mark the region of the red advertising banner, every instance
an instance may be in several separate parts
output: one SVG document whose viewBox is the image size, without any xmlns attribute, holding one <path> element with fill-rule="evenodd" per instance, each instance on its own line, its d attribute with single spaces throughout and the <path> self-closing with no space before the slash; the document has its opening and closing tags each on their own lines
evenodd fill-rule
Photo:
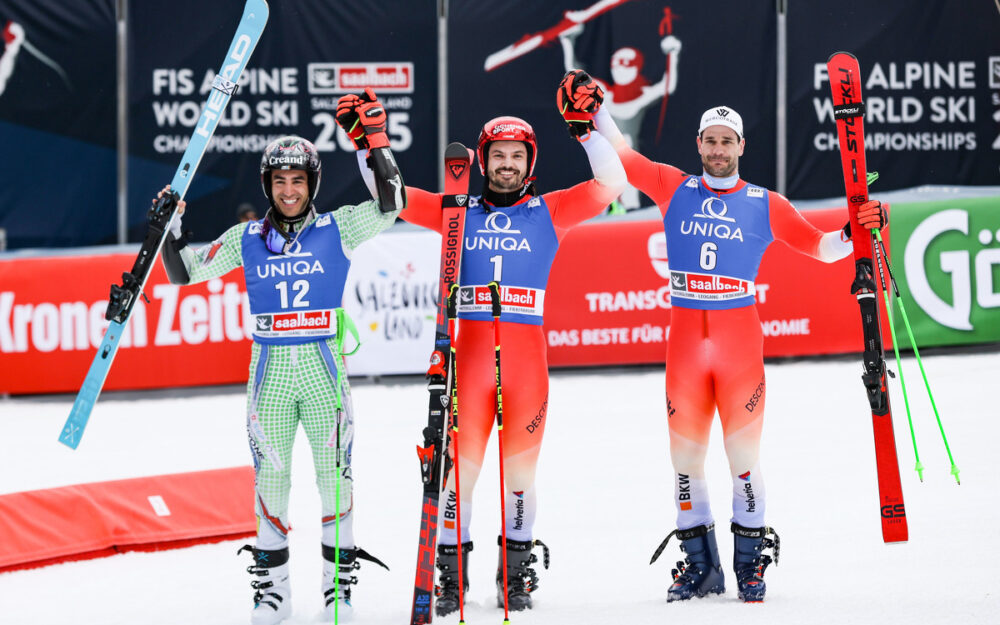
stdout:
<svg viewBox="0 0 1000 625">
<path fill-rule="evenodd" d="M 669 268 L 662 222 L 655 220 L 589 223 L 571 230 L 563 241 L 553 266 L 546 295 L 545 326 L 549 346 L 548 357 L 551 366 L 597 365 L 664 362 L 669 329 L 670 294 Z M 856 301 L 849 291 L 854 272 L 850 257 L 830 265 L 795 252 L 778 241 L 766 251 L 756 283 L 758 309 L 763 330 L 765 356 L 788 356 L 861 351 L 862 341 Z M 825 232 L 841 229 L 847 209 L 839 208 L 804 212 L 806 219 Z"/>
<path fill-rule="evenodd" d="M 660 220 L 604 220 L 575 228 L 566 236 L 557 254 L 545 295 L 545 325 L 551 366 L 642 364 L 664 362 L 670 310 L 669 264 Z M 77 392 L 107 326 L 104 315 L 109 287 L 134 260 L 133 252 L 8 258 L 0 261 L 0 393 L 17 394 Z M 149 301 L 138 302 L 104 388 L 113 390 L 241 383 L 247 380 L 250 349 L 248 304 L 242 271 L 234 271 L 220 279 L 181 288 L 169 284 L 158 262 L 145 288 Z M 391 232 L 357 250 L 343 304 L 358 324 L 364 349 L 347 361 L 352 374 L 424 373 L 433 329 L 433 297 L 423 294 L 436 283 L 438 236 L 431 232 Z M 766 357 L 856 352 L 862 349 L 856 299 L 848 292 L 854 273 L 850 258 L 827 265 L 774 243 L 765 254 L 756 286 Z M 823 231 L 837 231 L 844 223 L 845 208 L 805 212 L 805 217 Z"/>
<path fill-rule="evenodd" d="M 122 270 L 132 266 L 135 253 L 115 253 L 78 256 L 29 257 L 0 260 L 0 393 L 26 394 L 76 391 L 81 385 L 108 324 L 104 317 L 110 283 L 120 282 Z M 141 300 L 136 305 L 104 387 L 111 390 L 237 383 L 247 380 L 249 361 L 248 306 L 243 275 L 239 270 L 201 284 L 181 288 L 170 284 L 159 261 L 154 267 L 145 289 L 149 302 Z"/>
</svg>

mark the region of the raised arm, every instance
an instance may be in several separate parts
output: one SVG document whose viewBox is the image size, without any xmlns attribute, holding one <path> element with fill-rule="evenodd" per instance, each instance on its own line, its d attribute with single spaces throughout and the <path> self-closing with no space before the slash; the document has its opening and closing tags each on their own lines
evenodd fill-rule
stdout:
<svg viewBox="0 0 1000 625">
<path fill-rule="evenodd" d="M 406 201 L 404 184 L 390 148 L 387 133 L 387 114 L 385 108 L 369 87 L 361 95 L 349 94 L 340 98 L 335 119 L 352 141 L 357 151 L 359 167 L 363 178 L 379 208 L 384 213 L 392 213 L 405 207 Z"/>
<path fill-rule="evenodd" d="M 622 192 L 626 185 L 625 171 L 614 149 L 604 136 L 594 132 L 594 114 L 603 101 L 604 92 L 601 86 L 584 71 L 576 69 L 566 72 L 557 90 L 556 99 L 557 108 L 568 125 L 570 136 L 574 137 L 586 152 L 593 173 L 594 179 L 566 190 L 544 195 L 552 217 L 558 237 L 562 238 L 566 229 L 598 214 Z"/>
<path fill-rule="evenodd" d="M 563 237 L 567 229 L 599 214 L 624 190 L 626 182 L 626 174 L 617 154 L 606 139 L 600 134 L 592 132 L 580 139 L 580 144 L 586 152 L 590 163 L 594 178 L 565 190 L 557 191 L 543 196 L 548 206 L 559 238 Z"/>
<path fill-rule="evenodd" d="M 441 209 L 442 195 L 426 191 L 413 187 L 407 187 L 406 191 L 408 199 L 407 207 L 399 214 L 400 218 L 409 223 L 427 228 L 436 232 L 441 232 L 441 226 L 442 214 Z"/>
<path fill-rule="evenodd" d="M 182 200 L 178 204 L 177 212 L 172 221 L 161 251 L 161 256 L 169 281 L 173 284 L 180 285 L 193 284 L 219 277 L 242 265 L 242 236 L 248 224 L 242 223 L 232 226 L 221 236 L 212 243 L 197 250 L 192 249 L 182 231 L 182 216 L 186 209 L 186 202 Z M 158 198 L 170 190 L 168 185 L 158 193 Z"/>
<path fill-rule="evenodd" d="M 607 139 L 615 149 L 627 174 L 628 182 L 648 196 L 660 207 L 661 214 L 665 212 L 670 197 L 687 175 L 676 167 L 654 162 L 631 148 L 606 109 L 602 107 L 594 116 L 596 130 Z"/>
</svg>

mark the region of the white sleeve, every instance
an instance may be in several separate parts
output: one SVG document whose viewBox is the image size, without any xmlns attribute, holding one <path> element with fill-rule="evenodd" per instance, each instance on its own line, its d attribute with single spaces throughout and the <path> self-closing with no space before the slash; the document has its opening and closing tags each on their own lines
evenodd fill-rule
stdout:
<svg viewBox="0 0 1000 625">
<path fill-rule="evenodd" d="M 598 132 L 604 136 L 612 145 L 616 149 L 623 145 L 627 145 L 627 141 L 618 128 L 608 111 L 606 106 L 602 106 L 594 117 L 595 126 Z"/>
<path fill-rule="evenodd" d="M 618 154 L 606 138 L 602 135 L 592 131 L 580 143 L 586 152 L 595 180 L 600 184 L 606 187 L 618 189 L 620 191 L 624 189 L 627 183 L 627 176 Z"/>
<path fill-rule="evenodd" d="M 377 190 L 375 183 L 374 173 L 368 166 L 366 161 L 368 150 L 358 150 L 356 152 L 359 169 L 362 177 L 373 199 L 378 199 Z"/>
<path fill-rule="evenodd" d="M 824 233 L 819 242 L 818 249 L 819 259 L 824 262 L 829 263 L 835 262 L 850 255 L 853 251 L 853 245 L 851 241 L 845 241 L 842 236 L 842 231 Z"/>
</svg>

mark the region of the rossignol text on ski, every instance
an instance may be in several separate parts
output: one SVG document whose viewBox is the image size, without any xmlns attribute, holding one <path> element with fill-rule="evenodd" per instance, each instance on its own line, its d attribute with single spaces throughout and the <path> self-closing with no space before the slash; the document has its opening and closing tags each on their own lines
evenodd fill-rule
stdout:
<svg viewBox="0 0 1000 625">
<path fill-rule="evenodd" d="M 429 408 L 427 425 L 423 431 L 423 446 L 417 447 L 423 485 L 419 542 L 411 619 L 411 625 L 423 625 L 432 621 L 438 513 L 441 490 L 451 464 L 447 454 L 447 439 L 448 417 L 451 405 L 454 361 L 452 355 L 448 323 L 448 305 L 453 285 L 458 285 L 466 207 L 469 199 L 468 193 L 469 175 L 475 153 L 459 143 L 452 143 L 445 150 L 445 182 L 442 203 L 443 227 L 434 351 L 428 372 Z"/>
</svg>

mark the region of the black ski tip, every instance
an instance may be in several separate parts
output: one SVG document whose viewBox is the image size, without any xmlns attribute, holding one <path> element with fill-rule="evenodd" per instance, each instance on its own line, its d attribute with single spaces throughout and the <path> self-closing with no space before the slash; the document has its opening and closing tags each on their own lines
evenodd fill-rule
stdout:
<svg viewBox="0 0 1000 625">
<path fill-rule="evenodd" d="M 445 159 L 449 160 L 454 159 L 467 159 L 470 151 L 462 144 L 458 142 L 452 142 L 446 147 L 445 154 Z"/>
<path fill-rule="evenodd" d="M 833 60 L 835 56 L 841 55 L 845 55 L 850 57 L 853 59 L 857 60 L 855 56 L 851 53 L 844 51 L 840 51 L 832 53 L 828 59 L 828 63 Z"/>
</svg>

